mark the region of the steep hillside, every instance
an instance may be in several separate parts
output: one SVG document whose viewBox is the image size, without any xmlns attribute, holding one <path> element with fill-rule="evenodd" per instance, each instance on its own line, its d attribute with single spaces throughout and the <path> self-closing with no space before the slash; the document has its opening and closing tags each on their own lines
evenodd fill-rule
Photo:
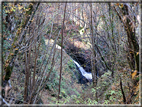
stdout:
<svg viewBox="0 0 142 107">
<path fill-rule="evenodd" d="M 68 55 L 67 54 L 64 50 L 63 52 L 63 64 L 62 73 L 61 88 L 60 103 L 69 103 L 69 97 L 78 96 L 81 94 L 82 90 L 82 85 L 78 83 L 78 80 L 79 74 L 74 63 L 73 62 L 72 58 Z M 55 66 L 51 75 L 47 84 L 45 88 L 41 93 L 41 99 L 43 100 L 44 104 L 56 104 L 58 100 L 57 99 L 58 93 L 59 81 L 60 65 L 60 53 L 61 49 L 59 47 L 61 46 L 56 45 L 57 49 L 56 51 L 57 51 L 55 56 L 58 55 L 57 60 L 56 58 Z M 46 45 L 48 41 L 48 39 L 47 38 L 45 41 Z M 51 44 L 53 43 L 53 40 L 50 40 Z"/>
</svg>

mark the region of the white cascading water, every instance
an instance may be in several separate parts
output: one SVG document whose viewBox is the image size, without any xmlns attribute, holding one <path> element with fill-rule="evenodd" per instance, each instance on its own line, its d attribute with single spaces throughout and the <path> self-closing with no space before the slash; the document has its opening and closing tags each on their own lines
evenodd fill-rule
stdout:
<svg viewBox="0 0 142 107">
<path fill-rule="evenodd" d="M 80 66 L 76 61 L 72 59 L 73 61 L 77 66 L 81 72 L 84 77 L 89 80 L 92 80 L 92 73 L 88 73 L 83 69 L 84 68 Z M 60 49 L 62 48 L 58 45 L 56 45 L 57 50 L 58 49 Z M 67 54 L 64 49 L 62 50 Z"/>
<path fill-rule="evenodd" d="M 88 73 L 83 69 L 84 68 L 80 66 L 77 62 L 73 60 L 74 62 L 78 67 L 82 74 L 86 79 L 91 80 L 92 78 L 92 73 Z"/>
</svg>

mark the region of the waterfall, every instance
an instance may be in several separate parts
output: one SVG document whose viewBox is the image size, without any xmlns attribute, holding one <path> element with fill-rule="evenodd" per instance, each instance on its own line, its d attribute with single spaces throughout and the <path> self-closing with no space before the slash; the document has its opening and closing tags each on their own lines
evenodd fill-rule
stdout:
<svg viewBox="0 0 142 107">
<path fill-rule="evenodd" d="M 83 67 L 80 66 L 76 61 L 71 58 L 75 64 L 76 64 L 79 69 L 81 73 L 86 79 L 90 81 L 91 79 L 92 81 L 92 73 L 89 73 L 84 70 Z M 57 50 L 58 49 L 60 49 L 62 48 L 58 45 L 56 45 Z M 63 51 L 67 54 L 65 50 L 63 48 Z"/>
<path fill-rule="evenodd" d="M 91 80 L 92 80 L 92 73 L 89 73 L 84 70 L 83 67 L 80 66 L 77 62 L 73 60 L 74 62 L 77 66 L 81 72 L 81 73 L 86 79 Z"/>
</svg>

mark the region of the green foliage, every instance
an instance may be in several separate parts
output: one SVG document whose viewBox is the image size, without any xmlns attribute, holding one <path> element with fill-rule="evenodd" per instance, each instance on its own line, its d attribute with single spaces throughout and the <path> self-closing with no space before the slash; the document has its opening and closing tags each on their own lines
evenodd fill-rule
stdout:
<svg viewBox="0 0 142 107">
<path fill-rule="evenodd" d="M 112 95 L 116 93 L 114 90 L 110 90 L 109 92 L 111 96 Z"/>
<path fill-rule="evenodd" d="M 76 101 L 77 97 L 76 95 L 71 95 L 71 98 Z"/>
<path fill-rule="evenodd" d="M 139 81 L 139 77 L 136 77 L 136 81 Z"/>
<path fill-rule="evenodd" d="M 42 35 L 40 43 L 44 46 L 44 50 L 45 48 L 45 37 L 43 36 Z"/>
<path fill-rule="evenodd" d="M 69 103 L 71 98 L 69 97 L 71 96 L 69 96 L 65 98 L 64 104 Z"/>
<path fill-rule="evenodd" d="M 92 99 L 88 98 L 85 100 L 85 104 L 90 104 L 88 105 L 92 104 L 91 105 L 97 104 L 99 103 L 95 100 L 90 100 Z"/>
<path fill-rule="evenodd" d="M 73 61 L 74 60 L 69 60 L 71 61 L 67 61 L 69 62 L 67 63 L 70 69 L 75 69 L 75 65 Z"/>
<path fill-rule="evenodd" d="M 96 91 L 93 87 L 91 90 L 93 95 L 94 97 L 96 92 Z"/>
<path fill-rule="evenodd" d="M 106 89 L 110 86 L 111 82 L 111 72 L 109 71 L 107 72 L 101 76 L 97 84 L 97 87 L 96 88 L 98 93 L 102 92 L 103 91 L 108 90 Z"/>
<path fill-rule="evenodd" d="M 26 12 L 26 15 L 30 15 L 32 13 L 33 5 L 34 4 L 30 3 L 29 7 L 25 8 Z"/>
<path fill-rule="evenodd" d="M 118 99 L 116 98 L 120 96 L 121 98 L 122 95 L 121 90 L 109 90 L 106 92 L 105 92 L 104 96 L 105 94 L 105 99 L 106 99 L 104 103 L 105 104 L 111 103 L 117 101 Z"/>
<path fill-rule="evenodd" d="M 58 104 L 58 102 L 57 98 L 53 97 L 49 98 L 49 100 L 52 101 L 48 103 L 53 104 L 54 101 L 54 104 Z"/>
<path fill-rule="evenodd" d="M 67 96 L 66 92 L 63 88 L 61 91 L 61 93 L 65 98 Z"/>
<path fill-rule="evenodd" d="M 62 72 L 67 73 L 70 75 L 71 75 L 72 79 L 71 80 L 67 80 L 69 79 L 67 78 L 63 76 L 62 75 L 61 87 L 60 98 L 64 100 L 59 102 L 61 103 L 60 104 L 68 103 L 71 98 L 72 97 L 67 97 L 72 93 L 76 94 L 78 97 L 79 95 L 78 91 L 74 88 L 68 88 L 71 87 L 72 82 L 75 81 L 76 77 L 75 79 L 75 75 L 73 75 L 72 69 L 74 68 L 75 70 L 75 66 L 72 60 L 70 60 L 67 64 L 64 71 Z M 55 71 L 55 68 L 54 68 L 50 76 L 46 85 L 45 89 L 49 90 L 52 94 L 52 97 L 57 97 L 58 93 L 59 79 L 59 75 L 57 71 Z M 46 67 L 48 68 L 49 71 L 50 69 L 49 70 L 50 66 Z M 53 100 L 55 99 L 52 99 L 54 103 L 57 103 Z"/>
<path fill-rule="evenodd" d="M 109 104 L 110 101 L 108 100 L 104 100 L 104 103 L 102 104 Z"/>
<path fill-rule="evenodd" d="M 75 93 L 78 97 L 79 96 L 79 92 L 74 88 L 75 89 L 72 89 Z"/>
<path fill-rule="evenodd" d="M 59 85 L 59 82 L 57 78 L 58 78 L 58 74 L 56 72 L 54 68 L 53 67 L 53 71 L 52 71 L 47 83 L 45 88 L 49 90 L 57 90 L 57 86 Z"/>
</svg>

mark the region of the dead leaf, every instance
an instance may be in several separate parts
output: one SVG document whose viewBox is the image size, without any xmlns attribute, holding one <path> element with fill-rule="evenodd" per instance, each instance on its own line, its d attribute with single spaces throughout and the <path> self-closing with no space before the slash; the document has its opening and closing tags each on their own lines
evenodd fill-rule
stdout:
<svg viewBox="0 0 142 107">
<path fill-rule="evenodd" d="M 135 54 L 138 55 L 140 53 L 138 52 Z"/>
<path fill-rule="evenodd" d="M 111 88 L 113 90 L 117 89 L 116 88 L 116 86 L 112 85 Z"/>
<path fill-rule="evenodd" d="M 140 91 L 139 90 L 139 83 L 138 86 L 136 88 L 136 92 Z"/>
<path fill-rule="evenodd" d="M 119 6 L 119 3 L 116 3 L 116 6 Z"/>
<path fill-rule="evenodd" d="M 15 55 L 13 54 L 15 53 L 10 53 L 11 56 Z"/>
<path fill-rule="evenodd" d="M 124 6 L 122 2 L 119 6 L 121 8 L 125 7 Z"/>
<path fill-rule="evenodd" d="M 132 78 L 133 80 L 136 75 L 137 73 L 137 70 L 135 70 L 132 74 Z"/>
<path fill-rule="evenodd" d="M 18 50 L 18 48 L 14 49 L 17 50 Z"/>
</svg>

